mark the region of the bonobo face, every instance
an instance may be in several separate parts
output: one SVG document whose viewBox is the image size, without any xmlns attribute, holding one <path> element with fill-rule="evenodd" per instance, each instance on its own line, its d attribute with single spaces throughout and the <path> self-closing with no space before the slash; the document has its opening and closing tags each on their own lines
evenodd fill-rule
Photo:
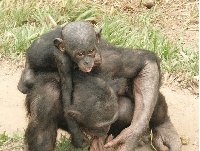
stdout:
<svg viewBox="0 0 200 151">
<path fill-rule="evenodd" d="M 74 111 L 70 110 L 69 109 L 68 114 L 72 117 L 79 123 L 82 130 L 88 134 L 93 137 L 95 136 L 100 137 L 105 136 L 108 132 L 112 123 L 114 123 L 118 118 L 118 113 L 115 108 L 112 110 L 115 111 L 115 114 L 110 114 L 113 116 L 108 115 L 107 112 L 103 113 L 98 113 L 98 115 L 96 114 L 94 110 L 93 113 L 89 115 L 88 114 L 84 115 L 86 113 L 82 113 L 78 111 L 72 110 Z"/>
<path fill-rule="evenodd" d="M 109 128 L 109 126 L 117 120 L 118 116 L 118 103 L 117 101 L 118 99 L 115 93 L 111 87 L 102 79 L 97 76 L 93 75 L 86 74 L 81 72 L 82 71 L 74 71 L 74 75 L 73 79 L 74 85 L 73 100 L 73 104 L 69 107 L 67 113 L 68 111 L 69 116 L 76 120 L 79 125 L 89 134 L 93 136 L 100 136 L 104 135 L 108 132 Z"/>
<path fill-rule="evenodd" d="M 73 54 L 74 61 L 76 62 L 80 70 L 84 72 L 90 72 L 92 69 L 95 63 L 95 59 L 96 51 L 97 50 L 93 49 L 88 51 L 80 50 L 75 50 Z"/>
<path fill-rule="evenodd" d="M 90 23 L 82 21 L 78 21 L 76 22 L 72 22 L 63 27 L 62 32 L 62 39 L 58 40 L 58 42 L 54 41 L 55 45 L 61 50 L 61 49 L 67 53 L 76 64 L 77 62 L 77 64 L 81 71 L 86 72 L 90 72 L 94 66 L 97 66 L 101 64 L 101 56 L 99 52 L 98 52 L 96 48 L 96 44 L 98 43 L 100 35 L 100 32 L 98 33 L 95 32 L 94 28 Z"/>
</svg>

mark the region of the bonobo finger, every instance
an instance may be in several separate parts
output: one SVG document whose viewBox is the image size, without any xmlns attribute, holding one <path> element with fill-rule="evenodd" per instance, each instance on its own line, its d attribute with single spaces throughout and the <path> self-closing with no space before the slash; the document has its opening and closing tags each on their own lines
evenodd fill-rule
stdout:
<svg viewBox="0 0 200 151">
<path fill-rule="evenodd" d="M 97 144 L 98 142 L 97 137 L 96 139 L 95 137 L 92 141 L 92 142 L 89 148 L 89 151 L 99 151 L 97 150 L 98 148 Z"/>
<path fill-rule="evenodd" d="M 121 137 L 119 136 L 114 139 L 105 144 L 104 147 L 107 148 L 112 147 L 118 145 L 122 143 L 121 141 Z"/>
<path fill-rule="evenodd" d="M 105 143 L 107 143 L 111 141 L 112 139 L 113 141 L 113 137 L 114 138 L 112 134 L 110 134 L 106 139 Z"/>
<path fill-rule="evenodd" d="M 105 138 L 104 137 L 100 137 L 98 140 L 98 151 L 104 151 L 104 142 Z"/>
</svg>

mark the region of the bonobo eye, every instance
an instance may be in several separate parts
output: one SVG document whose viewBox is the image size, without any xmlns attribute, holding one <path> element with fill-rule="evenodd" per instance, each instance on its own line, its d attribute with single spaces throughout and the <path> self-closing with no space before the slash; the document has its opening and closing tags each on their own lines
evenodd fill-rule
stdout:
<svg viewBox="0 0 200 151">
<path fill-rule="evenodd" d="M 89 50 L 88 53 L 89 56 L 95 57 L 96 52 L 95 49 L 91 49 L 93 50 Z"/>
<path fill-rule="evenodd" d="M 76 56 L 80 58 L 80 57 L 84 57 L 85 53 L 83 52 L 80 52 L 76 53 Z"/>
</svg>

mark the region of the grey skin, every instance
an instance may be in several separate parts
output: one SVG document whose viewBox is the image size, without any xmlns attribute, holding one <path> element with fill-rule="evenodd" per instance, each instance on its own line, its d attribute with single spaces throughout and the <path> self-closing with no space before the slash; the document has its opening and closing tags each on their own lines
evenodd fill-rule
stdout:
<svg viewBox="0 0 200 151">
<path fill-rule="evenodd" d="M 51 72 L 58 71 L 61 78 L 62 96 L 61 94 L 63 104 L 65 109 L 64 113 L 66 117 L 68 116 L 66 112 L 68 108 L 73 102 L 72 96 L 73 86 L 71 74 L 72 74 L 73 68 L 79 67 L 80 70 L 84 72 L 90 72 L 94 66 L 98 66 L 101 62 L 101 55 L 97 52 L 96 48 L 96 44 L 98 41 L 98 33 L 96 33 L 94 29 L 90 23 L 84 22 L 78 21 L 80 22 L 75 22 L 67 24 L 64 28 L 58 27 L 51 31 L 47 33 L 42 35 L 41 37 L 34 41 L 28 49 L 26 55 L 26 59 L 25 68 L 22 73 L 18 86 L 19 91 L 25 94 L 29 93 L 35 82 L 35 75 L 37 72 L 44 71 L 44 72 L 53 71 Z M 78 126 L 73 120 L 69 119 L 68 123 L 72 129 L 71 131 L 72 137 L 79 137 L 80 142 L 73 142 L 74 145 L 78 147 L 82 147 L 83 141 L 82 135 L 79 130 Z M 59 39 L 64 36 L 64 37 L 68 39 L 64 41 L 68 44 L 63 47 L 59 44 Z M 62 36 L 62 30 L 66 32 Z M 87 37 L 81 35 L 87 33 Z M 63 51 L 59 51 L 58 48 L 62 50 Z M 72 140 L 77 140 L 76 138 Z"/>
</svg>

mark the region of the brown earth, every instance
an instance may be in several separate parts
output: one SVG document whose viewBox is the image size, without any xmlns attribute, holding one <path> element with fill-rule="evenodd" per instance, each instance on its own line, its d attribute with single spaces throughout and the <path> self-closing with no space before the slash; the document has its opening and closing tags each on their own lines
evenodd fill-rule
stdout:
<svg viewBox="0 0 200 151">
<path fill-rule="evenodd" d="M 9 134 L 14 134 L 12 133 L 18 131 L 23 133 L 25 128 L 26 128 L 27 122 L 26 114 L 24 106 L 24 101 L 25 95 L 21 94 L 17 89 L 17 84 L 20 77 L 21 72 L 22 68 L 5 61 L 0 61 L 0 66 L 1 70 L 0 75 L 0 116 L 1 114 L 0 123 L 0 133 L 5 131 Z M 169 107 L 169 114 L 180 136 L 182 136 L 185 138 L 189 138 L 189 144 L 183 146 L 183 151 L 194 151 L 198 150 L 198 130 L 199 132 L 198 125 L 198 96 L 190 94 L 187 90 L 176 89 L 164 86 L 162 86 L 161 90 L 165 96 Z M 148 146 L 147 148 L 138 149 L 144 151 L 150 150 Z"/>
</svg>

